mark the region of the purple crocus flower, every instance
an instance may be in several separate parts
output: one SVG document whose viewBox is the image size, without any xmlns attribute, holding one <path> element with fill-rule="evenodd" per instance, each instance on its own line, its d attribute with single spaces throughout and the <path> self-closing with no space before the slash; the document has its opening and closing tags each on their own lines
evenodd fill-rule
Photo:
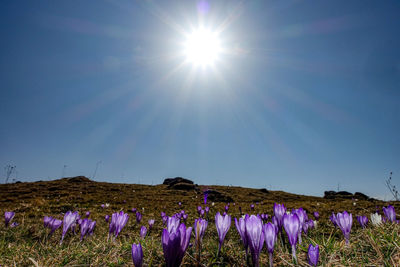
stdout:
<svg viewBox="0 0 400 267">
<path fill-rule="evenodd" d="M 200 217 L 204 218 L 205 212 L 206 211 L 202 209 L 200 212 Z"/>
<path fill-rule="evenodd" d="M 315 227 L 316 222 L 312 220 L 308 220 L 307 222 L 308 226 L 308 229 L 314 229 Z"/>
<path fill-rule="evenodd" d="M 336 216 L 332 211 L 332 214 L 329 218 L 335 227 L 337 226 L 337 220 Z"/>
<path fill-rule="evenodd" d="M 101 208 L 105 209 L 103 208 L 105 208 L 105 205 L 103 204 L 101 204 Z"/>
<path fill-rule="evenodd" d="M 206 215 L 208 216 L 208 214 L 210 210 L 210 209 L 207 205 L 205 208 Z"/>
<path fill-rule="evenodd" d="M 391 205 L 387 206 L 389 207 L 383 207 L 383 211 L 385 216 L 387 220 L 394 223 L 395 221 L 396 223 L 396 213 L 394 207 Z"/>
<path fill-rule="evenodd" d="M 136 222 L 139 223 L 140 223 L 140 222 L 142 218 L 142 214 L 140 212 L 136 212 Z"/>
<path fill-rule="evenodd" d="M 279 233 L 279 223 L 276 217 L 274 215 L 271 219 L 272 223 L 277 227 Z"/>
<path fill-rule="evenodd" d="M 135 208 L 133 208 L 131 209 L 132 213 L 136 213 L 137 211 L 137 209 Z"/>
<path fill-rule="evenodd" d="M 128 214 L 123 212 L 123 211 L 118 212 L 112 214 L 110 225 L 109 228 L 109 237 L 110 235 L 110 234 L 114 234 L 114 239 L 118 236 L 121 231 L 126 224 L 129 218 L 129 216 Z"/>
<path fill-rule="evenodd" d="M 184 214 L 183 213 L 182 218 L 184 220 L 185 224 L 188 218 L 188 214 Z M 203 210 L 203 212 L 204 212 L 204 211 Z"/>
<path fill-rule="evenodd" d="M 162 238 L 162 243 L 166 265 L 167 267 L 171 267 L 180 266 L 181 262 L 189 245 L 190 238 L 192 230 L 192 227 L 185 228 L 187 227 L 182 223 L 178 228 L 171 228 L 172 232 L 168 231 L 168 229 L 163 229 Z"/>
<path fill-rule="evenodd" d="M 88 233 L 89 235 L 93 235 L 96 224 L 96 221 L 91 221 L 89 225 Z"/>
<path fill-rule="evenodd" d="M 276 221 L 278 229 L 278 231 L 280 231 L 282 230 L 283 222 L 283 218 L 286 212 L 286 206 L 285 208 L 284 204 L 280 204 L 274 203 L 274 207 L 273 208 L 274 214 Z"/>
<path fill-rule="evenodd" d="M 63 227 L 62 236 L 60 242 L 61 245 L 67 232 L 69 228 L 74 226 L 75 225 L 79 215 L 77 211 L 73 212 L 72 211 L 68 211 L 64 216 L 63 221 Z"/>
<path fill-rule="evenodd" d="M 304 225 L 307 218 L 307 216 L 306 211 L 302 208 L 298 208 L 300 209 L 294 209 L 293 212 L 298 216 L 300 223 L 299 235 L 298 240 L 300 245 L 302 243 L 302 239 L 301 232 L 305 229 Z M 308 228 L 306 225 L 306 230 L 307 232 Z"/>
<path fill-rule="evenodd" d="M 168 220 L 168 215 L 167 217 L 166 215 L 162 217 L 162 221 L 163 225 L 166 225 Z"/>
<path fill-rule="evenodd" d="M 167 217 L 167 229 L 169 233 L 173 232 L 177 232 L 176 231 L 178 228 L 180 224 L 180 219 L 176 216 L 170 216 L 172 217 Z"/>
<path fill-rule="evenodd" d="M 307 235 L 309 227 L 308 221 L 304 222 L 302 226 L 302 230 L 305 235 Z M 299 236 L 299 239 L 301 239 L 301 233 Z"/>
<path fill-rule="evenodd" d="M 318 220 L 320 216 L 320 215 L 316 210 L 313 214 L 316 220 Z"/>
<path fill-rule="evenodd" d="M 148 220 L 149 227 L 149 231 L 153 228 L 155 221 L 154 219 L 149 219 L 151 220 Z"/>
<path fill-rule="evenodd" d="M 208 193 L 209 195 L 208 191 L 205 191 L 204 194 L 204 202 L 205 206 L 207 203 Z"/>
<path fill-rule="evenodd" d="M 246 234 L 250 250 L 252 257 L 253 266 L 258 267 L 259 265 L 259 255 L 262 249 L 264 242 L 263 226 L 261 218 L 257 216 L 253 215 L 251 215 L 245 219 L 245 222 Z"/>
<path fill-rule="evenodd" d="M 80 240 L 82 241 L 84 237 L 88 232 L 89 230 L 89 226 L 91 222 L 91 220 L 86 218 L 84 219 L 83 219 L 80 225 L 80 229 L 81 233 L 80 236 Z"/>
<path fill-rule="evenodd" d="M 247 258 L 248 248 L 248 244 L 246 232 L 246 226 L 245 220 L 249 215 L 246 214 L 246 215 L 245 218 L 244 218 L 240 217 L 239 220 L 235 218 L 235 225 L 238 232 L 241 238 L 241 240 L 243 244 L 245 249 L 246 256 Z"/>
<path fill-rule="evenodd" d="M 141 238 L 143 238 L 144 239 L 147 233 L 147 228 L 144 226 L 142 226 L 140 230 L 140 234 Z"/>
<path fill-rule="evenodd" d="M 229 205 L 225 205 L 225 212 L 228 212 L 229 208 Z"/>
<path fill-rule="evenodd" d="M 48 227 L 50 222 L 53 218 L 50 216 L 44 216 L 43 223 L 44 221 L 44 226 L 45 228 Z"/>
<path fill-rule="evenodd" d="M 264 222 L 266 222 L 269 216 L 268 214 L 261 214 L 261 217 Z"/>
<path fill-rule="evenodd" d="M 356 218 L 359 223 L 360 224 L 362 228 L 366 228 L 368 222 L 368 218 L 365 216 L 357 216 Z"/>
<path fill-rule="evenodd" d="M 300 228 L 300 221 L 297 215 L 297 214 L 292 213 L 294 214 L 285 214 L 283 218 L 283 226 L 288 236 L 288 238 L 292 248 L 292 254 L 293 258 L 297 261 L 296 252 L 296 246 L 298 239 L 298 235 Z"/>
<path fill-rule="evenodd" d="M 270 222 L 263 226 L 263 231 L 264 237 L 269 255 L 269 263 L 270 267 L 274 266 L 273 265 L 273 255 L 274 247 L 276 242 L 278 231 L 277 227 L 272 223 Z"/>
<path fill-rule="evenodd" d="M 131 255 L 132 253 L 132 258 L 134 265 L 134 267 L 141 267 L 143 263 L 143 253 L 141 244 L 139 243 L 138 245 L 134 244 L 132 244 Z"/>
<path fill-rule="evenodd" d="M 255 205 L 253 204 L 251 204 L 250 207 L 252 211 L 254 211 Z"/>
<path fill-rule="evenodd" d="M 9 226 L 12 228 L 16 227 L 20 224 L 18 222 L 14 222 Z"/>
<path fill-rule="evenodd" d="M 316 266 L 318 265 L 319 255 L 319 247 L 317 243 L 314 247 L 311 243 L 308 248 L 308 261 L 310 265 L 315 267 Z"/>
<path fill-rule="evenodd" d="M 90 211 L 87 211 L 85 214 L 85 215 L 87 219 L 90 215 L 91 214 Z"/>
<path fill-rule="evenodd" d="M 231 216 L 226 214 L 227 215 L 221 215 L 218 211 L 215 216 L 215 223 L 217 230 L 219 238 L 219 242 L 218 255 L 220 251 L 226 235 L 230 227 L 231 223 Z"/>
<path fill-rule="evenodd" d="M 337 213 L 336 218 L 338 227 L 340 228 L 344 235 L 346 242 L 346 244 L 349 244 L 350 233 L 352 225 L 353 220 L 352 219 L 352 214 L 347 213 L 347 211 L 342 212 L 344 213 Z"/>
<path fill-rule="evenodd" d="M 10 211 L 9 213 L 7 210 L 4 214 L 5 218 L 5 227 L 9 227 L 8 226 L 10 222 L 13 218 L 15 216 L 15 212 Z"/>
<path fill-rule="evenodd" d="M 105 221 L 108 222 L 109 222 L 110 216 L 109 215 L 105 215 Z"/>
<path fill-rule="evenodd" d="M 202 209 L 202 207 L 200 206 L 198 206 L 197 209 L 198 214 L 200 215 L 200 213 Z"/>
<path fill-rule="evenodd" d="M 178 204 L 181 208 L 182 204 L 181 201 L 180 203 L 179 201 Z"/>
<path fill-rule="evenodd" d="M 58 229 L 62 224 L 62 221 L 58 219 L 54 218 L 51 218 L 53 219 L 49 222 L 48 226 L 51 230 L 49 234 L 50 237 L 54 231 Z"/>
<path fill-rule="evenodd" d="M 205 233 L 206 227 L 207 229 L 208 224 L 207 220 L 200 218 L 199 219 L 195 219 L 194 226 L 195 234 L 195 238 L 196 244 L 199 248 L 201 245 L 201 244 L 203 237 Z"/>
</svg>

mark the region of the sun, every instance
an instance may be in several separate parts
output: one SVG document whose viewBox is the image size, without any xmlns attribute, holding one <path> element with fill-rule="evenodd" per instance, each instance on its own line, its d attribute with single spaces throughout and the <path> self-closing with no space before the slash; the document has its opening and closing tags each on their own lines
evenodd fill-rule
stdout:
<svg viewBox="0 0 400 267">
<path fill-rule="evenodd" d="M 186 41 L 184 45 L 184 52 L 187 61 L 195 65 L 205 66 L 209 65 L 213 65 L 218 59 L 222 50 L 219 37 L 217 33 L 211 31 L 203 28 L 201 28 L 194 31 L 188 35 Z"/>
</svg>

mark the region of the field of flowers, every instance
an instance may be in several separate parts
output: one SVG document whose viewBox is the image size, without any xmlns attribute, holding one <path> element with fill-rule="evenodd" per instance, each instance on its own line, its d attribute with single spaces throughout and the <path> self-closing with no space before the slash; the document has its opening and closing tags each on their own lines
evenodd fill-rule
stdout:
<svg viewBox="0 0 400 267">
<path fill-rule="evenodd" d="M 161 186 L 125 185 L 115 185 L 119 190 L 115 190 L 105 184 L 89 183 L 72 189 L 66 183 L 59 186 L 70 194 L 52 191 L 45 197 L 40 192 L 28 198 L 12 201 L 12 190 L 17 191 L 22 189 L 10 186 L 0 188 L 5 198 L 1 204 L 4 223 L 0 228 L 0 266 L 7 266 L 296 266 L 400 266 L 400 226 L 396 217 L 397 203 L 371 202 L 357 200 L 327 201 L 321 198 L 312 198 L 277 192 L 271 193 L 263 199 L 256 189 L 219 187 L 218 190 L 236 192 L 235 202 L 229 203 L 214 202 L 207 199 L 207 187 L 197 192 L 167 190 Z M 37 184 L 31 183 L 23 186 L 34 188 Z M 93 194 L 82 193 L 85 189 Z M 48 187 L 55 186 L 49 182 Z"/>
</svg>

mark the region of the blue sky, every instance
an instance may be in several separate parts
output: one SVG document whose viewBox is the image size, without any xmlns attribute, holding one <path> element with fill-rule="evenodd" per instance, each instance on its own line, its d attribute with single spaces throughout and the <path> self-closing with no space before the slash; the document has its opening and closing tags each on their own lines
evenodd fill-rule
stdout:
<svg viewBox="0 0 400 267">
<path fill-rule="evenodd" d="M 360 191 L 372 196 L 389 197 L 383 181 L 392 170 L 394 182 L 400 187 L 400 68 L 399 1 L 204 1 L 202 11 L 198 1 L 93 1 L 10 1 L 0 5 L 0 122 L 0 165 L 17 165 L 18 180 L 27 181 L 55 179 L 62 175 L 64 164 L 66 176 L 84 175 L 92 177 L 96 164 L 100 161 L 96 180 L 113 182 L 159 184 L 167 177 L 184 176 L 200 184 L 218 184 L 268 188 L 303 194 L 322 195 L 324 190 Z M 187 35 L 201 25 L 208 30 L 218 32 L 223 51 L 213 66 L 199 67 L 185 61 L 183 44 Z"/>
</svg>

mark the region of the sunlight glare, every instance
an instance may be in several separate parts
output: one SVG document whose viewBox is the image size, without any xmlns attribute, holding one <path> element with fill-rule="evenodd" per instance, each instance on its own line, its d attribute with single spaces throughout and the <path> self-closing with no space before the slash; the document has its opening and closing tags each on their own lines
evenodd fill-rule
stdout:
<svg viewBox="0 0 400 267">
<path fill-rule="evenodd" d="M 204 29 L 198 29 L 190 34 L 187 39 L 185 43 L 185 48 L 184 52 L 188 61 L 196 65 L 212 65 L 217 60 L 219 55 L 221 51 L 220 41 L 217 34 L 211 31 Z"/>
</svg>

